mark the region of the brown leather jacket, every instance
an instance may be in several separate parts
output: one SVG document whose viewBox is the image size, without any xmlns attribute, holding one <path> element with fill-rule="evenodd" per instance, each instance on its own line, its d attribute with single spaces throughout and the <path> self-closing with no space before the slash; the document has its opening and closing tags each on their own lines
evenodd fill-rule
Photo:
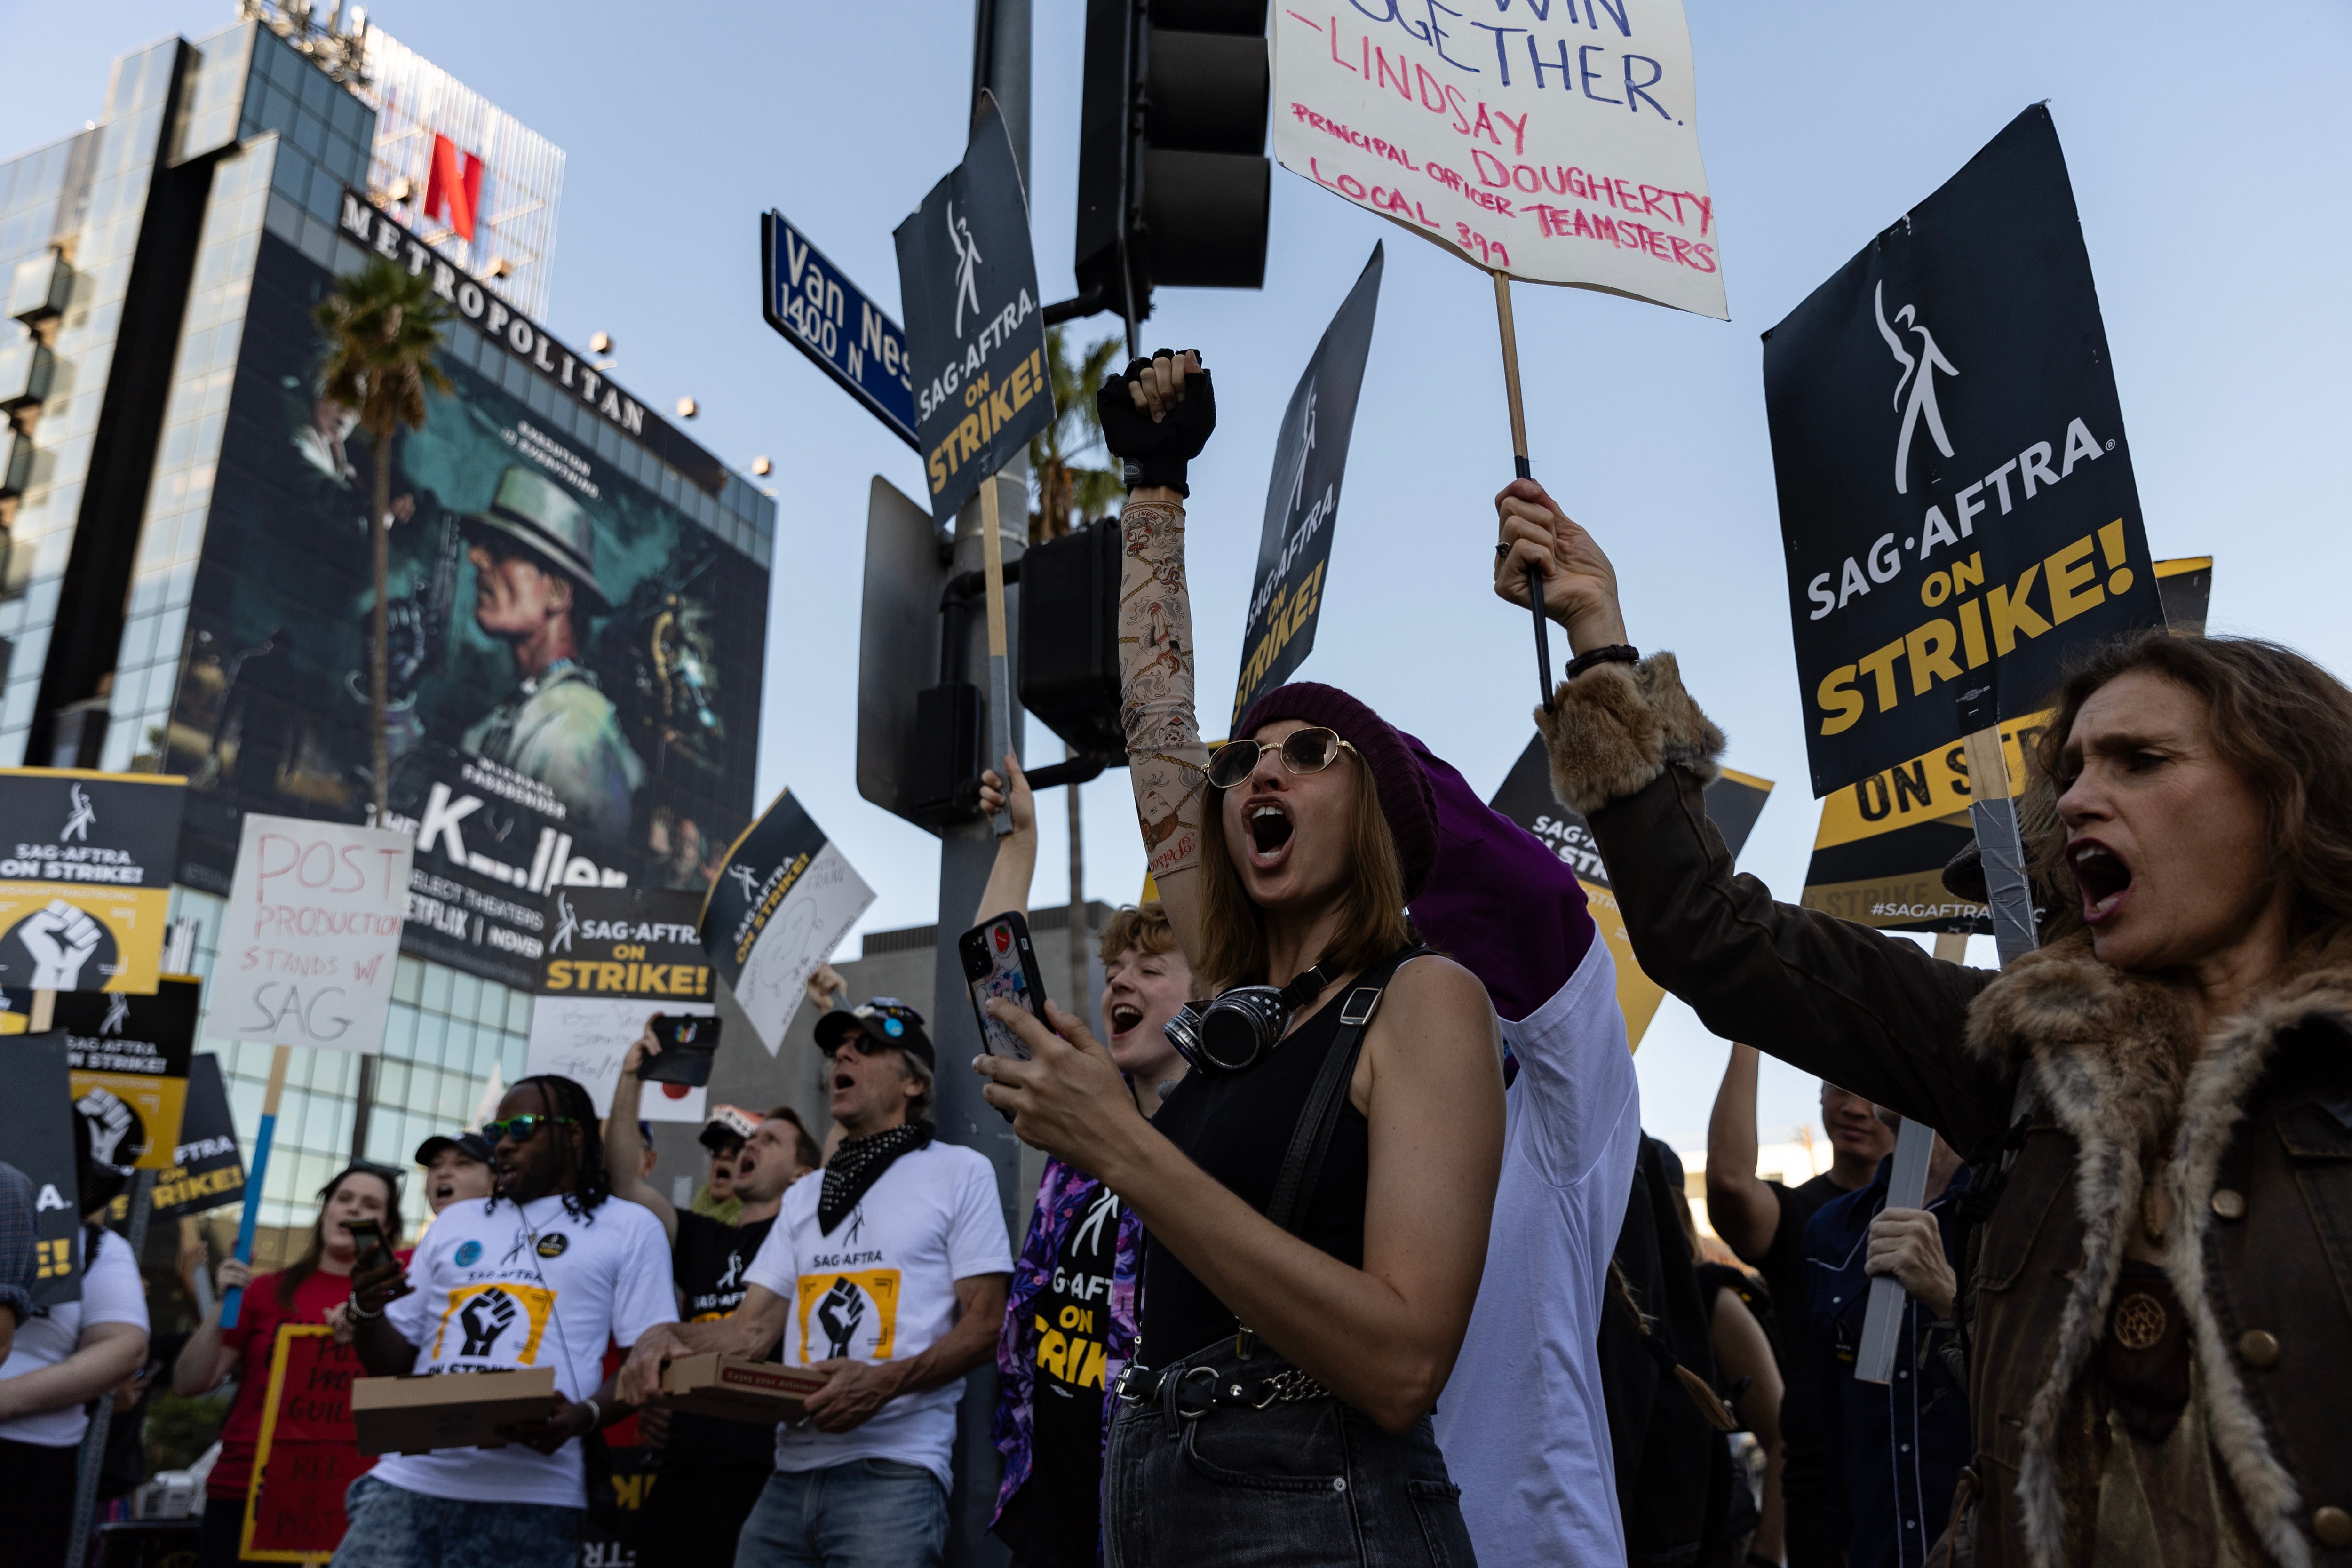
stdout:
<svg viewBox="0 0 2352 1568">
<path fill-rule="evenodd" d="M 1739 875 L 1703 808 L 1723 738 L 1685 694 L 1671 654 L 1633 666 L 1601 665 L 1559 689 L 1558 718 L 1541 715 L 1559 798 L 1586 815 L 1608 864 L 1627 932 L 1644 969 L 1711 1027 L 1933 1126 L 1963 1152 L 1986 1147 L 2020 1124 L 1999 1200 L 1976 1248 L 1970 1396 L 1979 1500 L 1969 1528 L 1979 1568 L 2089 1561 L 2098 1526 L 2098 1472 L 2084 1461 L 2079 1401 L 2098 1353 L 2130 1228 L 2146 1221 L 2188 1321 L 2197 1407 L 2247 1535 L 2280 1564 L 2352 1563 L 2352 942 L 2350 936 L 2309 952 L 2252 1008 L 2200 1036 L 2179 986 L 2102 966 L 2081 939 L 2048 946 L 1998 974 L 1937 962 L 1916 943 L 1775 901 L 1755 878 Z"/>
</svg>

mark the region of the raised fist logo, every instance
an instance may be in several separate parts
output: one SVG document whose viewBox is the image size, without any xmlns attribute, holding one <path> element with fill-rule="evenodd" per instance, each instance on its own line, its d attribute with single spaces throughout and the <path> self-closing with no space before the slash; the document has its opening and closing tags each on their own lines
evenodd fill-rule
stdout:
<svg viewBox="0 0 2352 1568">
<path fill-rule="evenodd" d="M 144 1140 L 137 1136 L 138 1119 L 128 1104 L 104 1087 L 94 1087 L 76 1102 L 76 1108 L 88 1123 L 90 1136 L 90 1152 L 93 1161 L 103 1165 L 124 1166 L 136 1157 Z"/>
<path fill-rule="evenodd" d="M 461 1357 L 487 1357 L 500 1335 L 517 1318 L 517 1307 L 511 1297 L 500 1290 L 488 1290 L 478 1294 L 467 1301 L 459 1313 L 466 1338 L 459 1352 Z"/>
<path fill-rule="evenodd" d="M 847 1278 L 838 1278 L 819 1303 L 815 1315 L 829 1341 L 824 1359 L 838 1359 L 850 1355 L 850 1340 L 865 1316 L 866 1305 L 863 1292 Z"/>
<path fill-rule="evenodd" d="M 104 931 L 99 923 L 87 913 L 59 898 L 16 926 L 16 934 L 36 962 L 29 985 L 32 989 L 76 990 L 83 964 L 99 945 Z"/>
</svg>

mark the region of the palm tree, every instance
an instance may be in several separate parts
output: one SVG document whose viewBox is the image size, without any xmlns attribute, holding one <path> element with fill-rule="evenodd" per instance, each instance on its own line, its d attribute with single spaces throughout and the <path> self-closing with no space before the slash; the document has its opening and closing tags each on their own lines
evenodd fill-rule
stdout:
<svg viewBox="0 0 2352 1568">
<path fill-rule="evenodd" d="M 425 278 L 379 257 L 360 272 L 342 278 L 312 313 L 328 348 L 320 375 L 321 395 L 355 412 L 370 438 L 373 492 L 370 523 L 373 565 L 373 598 L 369 658 L 373 823 L 383 826 L 388 816 L 389 756 L 387 744 L 389 541 L 394 439 L 402 428 L 421 428 L 426 420 L 425 393 L 449 395 L 454 386 L 434 361 L 441 327 L 452 317 Z M 363 1053 L 359 1060 L 352 1146 L 353 1160 L 366 1158 L 376 1058 Z"/>
<path fill-rule="evenodd" d="M 1030 442 L 1029 456 L 1036 489 L 1035 503 L 1030 518 L 1031 544 L 1066 535 L 1073 527 L 1108 515 L 1123 492 L 1118 467 L 1080 467 L 1075 460 L 1104 447 L 1095 401 L 1096 390 L 1125 347 L 1122 337 L 1107 337 L 1087 347 L 1076 360 L 1070 359 L 1066 328 L 1057 324 L 1047 329 L 1047 364 L 1057 416 L 1052 424 Z"/>
<path fill-rule="evenodd" d="M 402 428 L 422 428 L 426 417 L 425 393 L 449 395 L 453 384 L 435 362 L 440 330 L 452 313 L 434 293 L 428 278 L 376 257 L 363 271 L 344 277 L 314 310 L 314 320 L 325 338 L 328 353 L 320 374 L 321 395 L 353 411 L 370 439 L 373 477 L 372 508 L 373 597 L 369 661 L 373 820 L 380 825 L 387 816 L 389 761 L 386 737 L 389 542 L 394 439 Z"/>
</svg>

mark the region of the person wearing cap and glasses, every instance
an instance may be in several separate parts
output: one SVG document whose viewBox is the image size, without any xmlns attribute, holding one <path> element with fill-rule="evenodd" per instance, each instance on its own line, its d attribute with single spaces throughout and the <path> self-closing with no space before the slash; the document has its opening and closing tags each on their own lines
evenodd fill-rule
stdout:
<svg viewBox="0 0 2352 1568">
<path fill-rule="evenodd" d="M 610 612 L 611 603 L 595 574 L 593 530 L 585 510 L 556 481 L 532 469 L 515 465 L 505 469 L 488 510 L 462 519 L 476 584 L 475 620 L 482 633 L 509 644 L 520 687 L 464 733 L 463 749 L 546 784 L 565 806 L 576 829 L 614 838 L 625 837 L 630 825 L 632 797 L 646 777 L 644 766 L 624 734 L 614 706 L 579 659 L 586 640 L 586 616 Z"/>
<path fill-rule="evenodd" d="M 817 1045 L 829 1060 L 830 1110 L 847 1135 L 825 1167 L 786 1190 L 777 1220 L 746 1271 L 743 1301 L 722 1320 L 655 1327 L 636 1342 L 618 1387 L 633 1403 L 656 1398 L 666 1362 L 701 1351 L 763 1357 L 781 1341 L 785 1361 L 830 1372 L 832 1381 L 807 1399 L 803 1422 L 777 1430 L 775 1470 L 740 1532 L 738 1563 L 910 1568 L 944 1560 L 955 1416 L 966 1373 L 992 1355 L 1012 1265 L 1009 1242 L 991 1167 L 977 1152 L 935 1141 L 929 1121 L 936 1056 L 919 1013 L 889 997 L 827 1014 L 816 1026 Z"/>
<path fill-rule="evenodd" d="M 492 1152 L 488 1141 L 478 1131 L 462 1131 L 457 1134 L 436 1134 L 427 1138 L 415 1152 L 414 1163 L 426 1170 L 425 1190 L 432 1213 L 437 1215 L 453 1203 L 467 1199 L 488 1199 L 493 1187 Z"/>
</svg>

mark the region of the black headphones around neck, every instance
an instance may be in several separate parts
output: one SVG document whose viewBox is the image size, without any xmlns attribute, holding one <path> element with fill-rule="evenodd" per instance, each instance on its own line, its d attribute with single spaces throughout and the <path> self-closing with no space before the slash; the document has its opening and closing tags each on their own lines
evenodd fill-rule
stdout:
<svg viewBox="0 0 2352 1568">
<path fill-rule="evenodd" d="M 1296 1010 L 1313 1001 L 1328 982 L 1318 963 L 1281 987 L 1264 984 L 1240 986 L 1225 991 L 1202 1008 L 1188 1003 L 1162 1027 L 1165 1036 L 1192 1068 L 1203 1072 L 1238 1072 L 1252 1067 L 1281 1040 Z"/>
</svg>

